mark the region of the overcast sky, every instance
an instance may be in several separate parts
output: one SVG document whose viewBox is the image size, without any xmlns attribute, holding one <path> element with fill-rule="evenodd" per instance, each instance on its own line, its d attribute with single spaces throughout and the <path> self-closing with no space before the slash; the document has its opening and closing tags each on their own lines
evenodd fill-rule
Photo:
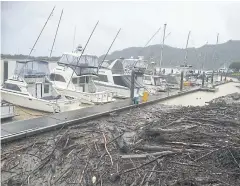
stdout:
<svg viewBox="0 0 240 186">
<path fill-rule="evenodd" d="M 143 46 L 159 27 L 163 27 L 163 23 L 167 23 L 166 33 L 172 32 L 164 43 L 174 47 L 185 48 L 187 35 L 190 29 L 191 33 L 189 44 L 190 47 L 198 47 L 204 45 L 207 41 L 212 44 L 216 42 L 216 37 L 218 32 L 220 33 L 219 42 L 222 43 L 231 39 L 236 40 L 240 40 L 240 18 L 239 14 L 240 6 L 240 2 L 166 2 L 150 2 L 146 1 L 134 2 L 123 1 L 115 2 L 92 2 L 81 2 L 1 2 L 1 37 L 2 41 L 1 46 L 2 53 L 7 54 L 28 54 L 53 7 L 56 5 L 55 10 L 42 35 L 32 55 L 49 55 L 57 25 L 62 9 L 64 9 L 63 15 L 54 49 L 53 56 L 58 56 L 65 52 L 71 52 L 73 47 L 74 28 L 76 25 L 76 30 L 75 45 L 80 44 L 84 46 L 95 24 L 99 20 L 98 26 L 86 50 L 86 53 L 98 55 L 104 54 L 107 50 L 120 27 L 122 29 L 112 48 L 110 53 L 114 51 L 134 46 Z M 162 39 L 163 29 L 159 33 L 150 44 L 160 44 Z"/>
</svg>

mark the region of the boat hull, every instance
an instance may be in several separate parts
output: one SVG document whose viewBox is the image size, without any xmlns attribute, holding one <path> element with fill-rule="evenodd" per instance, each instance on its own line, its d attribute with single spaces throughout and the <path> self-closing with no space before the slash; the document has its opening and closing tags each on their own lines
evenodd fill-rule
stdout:
<svg viewBox="0 0 240 186">
<path fill-rule="evenodd" d="M 69 110 L 76 109 L 77 106 L 79 106 L 79 103 L 75 101 L 77 100 L 57 101 L 49 101 L 28 96 L 29 95 L 23 95 L 15 93 L 2 90 L 1 91 L 1 95 L 3 100 L 5 100 L 5 101 L 13 104 L 16 105 L 32 109 L 47 112 L 61 112 Z"/>
<path fill-rule="evenodd" d="M 119 98 L 129 98 L 130 96 L 130 89 L 123 87 L 116 86 L 107 84 L 106 83 L 102 83 L 97 81 L 95 81 L 95 84 L 99 92 L 100 91 L 104 91 L 104 90 L 106 91 L 107 90 L 111 92 L 112 92 L 116 93 L 114 95 L 114 97 Z"/>
<path fill-rule="evenodd" d="M 14 105 L 12 105 L 7 103 L 3 105 L 1 105 L 1 113 L 0 117 L 1 119 L 5 119 L 14 117 L 15 113 L 15 110 Z"/>
<path fill-rule="evenodd" d="M 58 87 L 55 87 L 59 92 L 60 93 L 64 95 L 73 97 L 79 99 L 84 102 L 85 101 L 90 102 L 89 104 L 93 103 L 96 104 L 102 104 L 112 102 L 116 99 L 113 99 L 113 93 L 109 92 L 90 93 L 88 93 L 77 91 L 67 89 L 63 89 Z M 84 100 L 81 100 L 82 99 Z"/>
</svg>

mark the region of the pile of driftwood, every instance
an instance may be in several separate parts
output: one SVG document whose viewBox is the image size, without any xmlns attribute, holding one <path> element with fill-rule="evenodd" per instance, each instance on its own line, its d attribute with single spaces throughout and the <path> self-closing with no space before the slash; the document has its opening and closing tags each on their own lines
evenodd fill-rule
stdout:
<svg viewBox="0 0 240 186">
<path fill-rule="evenodd" d="M 52 132 L 43 134 L 23 140 L 2 145 L 1 167 L 2 179 L 2 185 L 85 185 L 101 185 L 105 186 L 116 185 L 136 186 L 159 185 L 178 186 L 182 185 L 189 186 L 207 185 L 224 186 L 230 185 L 235 186 L 240 185 L 240 104 L 224 104 L 212 103 L 207 106 L 199 107 L 168 108 L 159 104 L 142 108 L 137 108 L 127 112 L 117 113 L 89 122 L 84 123 Z"/>
</svg>

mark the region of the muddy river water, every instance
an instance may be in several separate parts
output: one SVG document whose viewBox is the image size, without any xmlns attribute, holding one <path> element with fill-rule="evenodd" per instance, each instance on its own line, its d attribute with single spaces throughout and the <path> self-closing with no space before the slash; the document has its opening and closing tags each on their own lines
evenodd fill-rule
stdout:
<svg viewBox="0 0 240 186">
<path fill-rule="evenodd" d="M 238 92 L 240 92 L 240 88 L 236 87 L 237 85 L 239 86 L 240 84 L 238 83 L 231 82 L 223 85 L 218 86 L 218 91 L 214 92 L 210 92 L 200 91 L 182 96 L 171 99 L 161 102 L 162 103 L 168 105 L 175 105 L 190 106 L 188 105 L 195 106 L 202 106 L 213 99 L 233 93 Z"/>
</svg>

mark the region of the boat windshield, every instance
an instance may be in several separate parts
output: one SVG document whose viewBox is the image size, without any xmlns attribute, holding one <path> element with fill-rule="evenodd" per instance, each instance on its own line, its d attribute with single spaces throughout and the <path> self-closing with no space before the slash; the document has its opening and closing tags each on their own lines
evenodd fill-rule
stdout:
<svg viewBox="0 0 240 186">
<path fill-rule="evenodd" d="M 16 61 L 16 67 L 14 73 L 14 75 L 16 75 L 20 77 L 28 77 L 41 76 L 45 76 L 50 74 L 48 66 L 48 62 L 46 61 Z"/>
<path fill-rule="evenodd" d="M 93 55 L 82 55 L 80 58 L 80 55 L 77 55 L 73 53 L 71 54 L 63 54 L 59 61 L 59 63 L 69 65 L 77 66 L 81 66 L 86 67 L 86 66 L 93 67 L 98 67 L 98 57 Z"/>
<path fill-rule="evenodd" d="M 144 60 L 134 59 L 124 59 L 122 62 L 124 68 L 130 69 L 134 68 L 133 67 L 146 69 L 147 67 L 147 62 L 146 64 Z"/>
<path fill-rule="evenodd" d="M 113 76 L 114 84 L 126 87 L 131 88 L 131 76 L 129 75 L 125 75 L 123 76 Z M 134 87 L 137 88 L 142 88 L 143 86 L 143 84 L 135 78 L 134 83 Z"/>
<path fill-rule="evenodd" d="M 97 74 L 98 70 L 98 57 L 93 55 L 82 55 L 81 58 L 79 54 L 70 53 L 70 54 L 65 53 L 67 54 L 63 54 L 58 63 L 61 64 L 66 65 L 72 68 L 75 72 L 77 76 L 89 74 Z"/>
</svg>

